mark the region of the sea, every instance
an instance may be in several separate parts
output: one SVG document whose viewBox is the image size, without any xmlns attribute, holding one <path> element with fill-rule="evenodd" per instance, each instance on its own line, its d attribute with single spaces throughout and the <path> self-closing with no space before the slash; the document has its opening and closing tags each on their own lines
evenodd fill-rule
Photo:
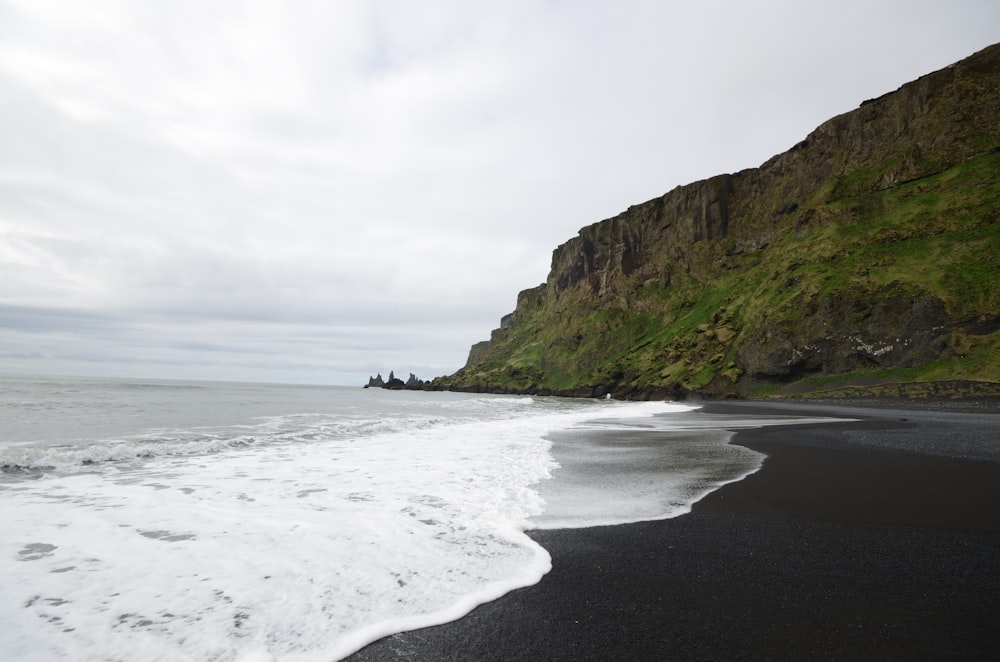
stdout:
<svg viewBox="0 0 1000 662">
<path fill-rule="evenodd" d="M 511 590 L 537 583 L 551 567 L 550 555 L 525 533 L 533 529 L 608 525 L 678 516 L 707 493 L 759 469 L 763 456 L 727 442 L 739 428 L 818 420 L 708 415 L 689 404 L 365 389 L 351 387 L 0 375 L 0 560 L 0 651 L 10 660 L 195 660 L 199 661 L 340 660 L 382 636 L 454 620 Z"/>
</svg>

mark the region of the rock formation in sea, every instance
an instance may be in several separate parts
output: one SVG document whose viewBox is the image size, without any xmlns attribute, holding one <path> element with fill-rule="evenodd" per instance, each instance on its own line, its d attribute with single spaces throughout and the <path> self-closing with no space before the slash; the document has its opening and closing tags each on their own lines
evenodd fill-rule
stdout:
<svg viewBox="0 0 1000 662">
<path fill-rule="evenodd" d="M 485 341 L 473 345 L 466 365 L 453 375 L 433 380 L 427 387 L 458 390 L 628 397 L 676 397 L 693 391 L 710 396 L 756 396 L 820 392 L 913 392 L 935 383 L 945 393 L 971 389 L 1000 389 L 1000 96 L 1000 45 L 995 45 L 823 123 L 800 142 L 760 166 L 688 184 L 585 228 L 554 251 L 547 282 L 518 294 L 516 308 Z"/>
<path fill-rule="evenodd" d="M 364 388 L 368 388 L 377 387 L 392 390 L 424 390 L 428 384 L 425 381 L 416 377 L 414 373 L 409 373 L 409 377 L 405 382 L 395 376 L 393 371 L 390 371 L 388 379 L 384 380 L 379 372 L 376 377 L 370 377 Z"/>
</svg>

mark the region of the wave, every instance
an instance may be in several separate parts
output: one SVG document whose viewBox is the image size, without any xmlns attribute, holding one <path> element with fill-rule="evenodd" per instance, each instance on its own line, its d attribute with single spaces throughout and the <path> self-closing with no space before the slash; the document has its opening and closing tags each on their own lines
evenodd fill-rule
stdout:
<svg viewBox="0 0 1000 662">
<path fill-rule="evenodd" d="M 158 458 L 215 454 L 254 447 L 319 442 L 335 438 L 355 437 L 362 438 L 378 434 L 390 434 L 404 430 L 429 429 L 448 422 L 442 418 L 412 417 L 398 419 L 326 420 L 313 414 L 272 417 L 258 424 L 219 429 L 166 430 L 115 439 L 48 446 L 28 443 L 12 444 L 0 448 L 0 468 L 5 474 L 69 469 L 100 464 L 142 461 Z"/>
<path fill-rule="evenodd" d="M 224 439 L 208 438 L 183 440 L 171 439 L 141 440 L 119 440 L 72 446 L 54 446 L 44 447 L 24 445 L 4 448 L 0 453 L 0 468 L 5 473 L 17 473 L 63 469 L 114 462 L 122 462 L 151 459 L 157 457 L 208 454 L 250 446 L 258 442 L 253 436 L 241 436 Z"/>
<path fill-rule="evenodd" d="M 6 500 L 0 527 L 17 543 L 3 568 L 24 623 L 0 632 L 3 650 L 53 650 L 68 658 L 127 658 L 140 645 L 157 642 L 150 659 L 266 658 L 339 659 L 379 636 L 458 618 L 480 603 L 539 580 L 551 565 L 548 554 L 523 533 L 547 507 L 537 488 L 559 470 L 550 435 L 598 418 L 630 420 L 673 410 L 669 405 L 520 398 L 484 398 L 467 411 L 455 404 L 466 396 L 443 395 L 413 401 L 392 397 L 373 402 L 342 401 L 334 413 L 306 405 L 297 413 L 243 419 L 244 426 L 149 430 L 147 434 L 54 448 L 8 445 L 6 453 L 32 451 L 35 463 L 110 461 L 221 450 L 216 457 L 140 462 L 130 466 L 49 474 L 0 492 Z M 36 616 L 57 625 L 57 630 L 38 629 Z M 122 614 L 109 623 L 107 613 Z"/>
<path fill-rule="evenodd" d="M 7 474 L 62 470 L 109 463 L 120 463 L 151 460 L 156 458 L 215 454 L 261 446 L 290 445 L 350 438 L 363 439 L 375 436 L 427 430 L 482 420 L 474 415 L 477 411 L 481 414 L 483 407 L 469 406 L 470 416 L 441 416 L 420 414 L 390 417 L 349 417 L 318 413 L 301 413 L 262 417 L 252 424 L 224 427 L 163 430 L 105 440 L 83 440 L 74 443 L 45 445 L 29 442 L 0 445 L 0 471 Z"/>
<path fill-rule="evenodd" d="M 409 433 L 487 421 L 508 421 L 517 418 L 576 412 L 595 418 L 621 414 L 642 417 L 675 409 L 665 403 L 565 402 L 555 399 L 540 400 L 529 396 L 517 397 L 484 395 L 472 398 L 436 401 L 429 410 L 427 402 L 410 403 L 419 411 L 371 412 L 303 412 L 257 417 L 244 424 L 153 429 L 141 433 L 102 439 L 82 439 L 59 443 L 15 442 L 0 446 L 0 471 L 7 474 L 72 470 L 101 464 L 141 462 L 170 457 L 209 455 L 280 445 L 310 444 L 343 439 L 367 439 L 377 436 Z M 405 409 L 406 403 L 395 403 Z"/>
</svg>

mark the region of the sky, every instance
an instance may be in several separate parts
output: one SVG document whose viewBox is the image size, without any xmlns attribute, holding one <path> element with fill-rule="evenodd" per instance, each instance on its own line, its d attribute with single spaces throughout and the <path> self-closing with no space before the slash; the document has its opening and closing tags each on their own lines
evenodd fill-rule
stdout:
<svg viewBox="0 0 1000 662">
<path fill-rule="evenodd" d="M 824 121 L 991 44 L 1000 38 L 1000 4 L 994 0 L 686 1 L 497 0 L 355 1 L 241 0 L 0 0 L 0 372 L 355 385 L 377 372 L 433 378 L 464 366 L 470 345 L 487 338 L 522 290 L 545 282 L 553 249 L 587 226 L 692 181 L 756 166 L 791 147 Z"/>
</svg>

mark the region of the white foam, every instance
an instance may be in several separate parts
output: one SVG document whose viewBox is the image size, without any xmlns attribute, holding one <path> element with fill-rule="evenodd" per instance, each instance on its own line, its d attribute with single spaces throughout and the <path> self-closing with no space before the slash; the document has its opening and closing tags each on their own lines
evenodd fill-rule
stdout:
<svg viewBox="0 0 1000 662">
<path fill-rule="evenodd" d="M 99 659 L 196 660 L 337 659 L 388 633 L 449 621 L 510 590 L 537 582 L 550 566 L 549 555 L 523 533 L 532 517 L 541 513 L 542 501 L 534 487 L 555 469 L 544 434 L 601 415 L 665 411 L 663 404 L 535 407 L 532 398 L 504 399 L 494 410 L 499 420 L 471 422 L 461 417 L 410 425 L 387 423 L 389 430 L 373 435 L 374 422 L 358 420 L 367 437 L 337 429 L 314 419 L 305 429 L 286 416 L 262 420 L 250 445 L 232 445 L 217 454 L 165 454 L 146 461 L 105 464 L 75 473 L 6 481 L 0 494 L 0 565 L 7 584 L 0 600 L 0 649 L 12 659 Z M 305 433 L 310 443 L 295 441 Z"/>
<path fill-rule="evenodd" d="M 442 425 L 460 423 L 463 419 L 426 415 L 415 415 L 386 418 L 368 417 L 348 418 L 341 415 L 321 414 L 294 414 L 260 418 L 258 423 L 251 425 L 165 429 L 129 435 L 118 438 L 47 445 L 33 442 L 9 443 L 0 446 L 0 466 L 8 470 L 65 470 L 88 465 L 110 462 L 126 462 L 160 457 L 197 455 L 222 452 L 254 445 L 276 445 L 340 437 L 354 437 L 419 429 L 432 429 Z"/>
<path fill-rule="evenodd" d="M 350 403 L 337 411 L 267 415 L 235 425 L 149 430 L 98 443 L 52 445 L 8 444 L 5 453 L 17 448 L 61 456 L 65 470 L 0 480 L 0 569 L 6 581 L 0 600 L 0 648 L 9 659 L 280 660 L 334 660 L 387 634 L 449 621 L 513 589 L 535 583 L 551 568 L 549 554 L 523 533 L 527 528 L 618 523 L 680 514 L 703 494 L 760 466 L 758 455 L 726 443 L 733 428 L 803 420 L 714 417 L 691 413 L 692 407 L 658 402 L 628 403 L 445 394 L 349 393 Z M 572 435 L 572 444 L 553 432 L 572 428 L 616 431 L 614 435 Z M 81 467 L 80 461 L 103 452 L 109 461 Z M 136 457 L 140 446 L 157 451 Z"/>
</svg>

